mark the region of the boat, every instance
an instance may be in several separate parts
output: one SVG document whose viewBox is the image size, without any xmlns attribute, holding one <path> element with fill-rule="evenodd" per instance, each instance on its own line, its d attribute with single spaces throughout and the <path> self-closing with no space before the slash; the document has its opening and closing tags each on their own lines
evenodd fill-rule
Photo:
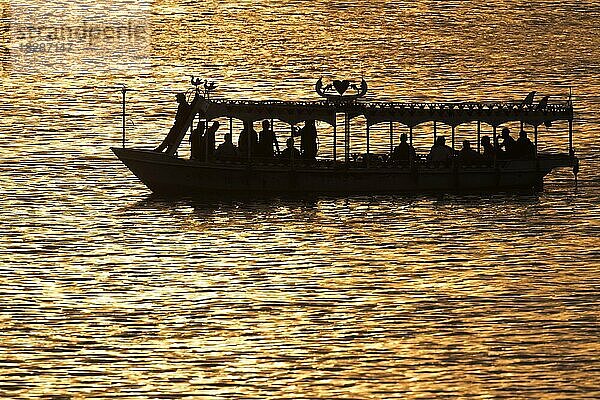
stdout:
<svg viewBox="0 0 600 400">
<path fill-rule="evenodd" d="M 567 100 L 550 102 L 547 95 L 536 104 L 533 91 L 522 101 L 490 102 L 387 102 L 367 101 L 364 97 L 369 87 L 364 79 L 356 83 L 346 80 L 336 80 L 326 86 L 320 78 L 314 87 L 321 99 L 309 101 L 245 100 L 215 99 L 211 94 L 215 87 L 213 83 L 192 78 L 193 87 L 188 92 L 193 97 L 185 114 L 170 132 L 172 144 L 165 152 L 152 149 L 129 148 L 125 147 L 125 91 L 123 87 L 123 146 L 111 148 L 115 155 L 153 192 L 160 195 L 192 195 L 238 193 L 251 194 L 292 194 L 321 193 L 325 194 L 382 193 L 477 192 L 525 190 L 543 191 L 543 178 L 558 167 L 572 168 L 576 179 L 579 163 L 573 149 L 573 103 L 570 94 Z M 229 121 L 229 132 L 233 137 L 233 119 L 250 124 L 265 120 L 282 122 L 290 126 L 290 135 L 294 135 L 296 125 L 313 120 L 331 125 L 333 134 L 332 153 L 307 160 L 297 154 L 289 157 L 258 157 L 250 151 L 238 157 L 222 159 L 212 156 L 201 159 L 190 159 L 178 156 L 178 148 L 198 120 L 209 122 L 218 119 Z M 422 124 L 433 124 L 433 141 L 437 140 L 439 124 L 444 124 L 452 129 L 451 148 L 455 149 L 455 130 L 460 124 L 477 123 L 477 147 L 478 151 L 484 123 L 497 144 L 498 130 L 504 124 L 518 122 L 523 129 L 533 127 L 535 153 L 532 157 L 509 159 L 497 156 L 480 162 L 463 163 L 455 155 L 443 163 L 434 163 L 419 154 L 403 162 L 392 162 L 388 154 L 377 154 L 372 151 L 370 132 L 374 125 L 382 124 L 390 130 L 389 152 L 394 148 L 394 124 L 408 128 L 411 146 L 414 128 Z M 560 153 L 538 153 L 538 127 L 550 125 L 566 121 L 567 151 Z M 352 146 L 358 116 L 365 122 L 366 151 L 356 153 Z"/>
</svg>

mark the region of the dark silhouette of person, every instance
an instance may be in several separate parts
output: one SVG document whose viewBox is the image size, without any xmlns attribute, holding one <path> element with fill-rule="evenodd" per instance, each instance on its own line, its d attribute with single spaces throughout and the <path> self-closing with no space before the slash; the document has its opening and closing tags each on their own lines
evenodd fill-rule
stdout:
<svg viewBox="0 0 600 400">
<path fill-rule="evenodd" d="M 527 133 L 523 130 L 521 130 L 518 138 L 515 144 L 515 157 L 522 159 L 534 159 L 536 152 L 535 146 L 527 136 Z"/>
<path fill-rule="evenodd" d="M 259 133 L 258 146 L 259 144 L 259 156 L 264 157 L 272 158 L 274 155 L 274 144 L 278 154 L 279 152 L 279 145 L 274 132 L 271 128 L 268 120 L 262 120 L 262 129 Z"/>
<path fill-rule="evenodd" d="M 434 144 L 431 148 L 429 153 L 427 157 L 427 161 L 431 163 L 448 163 L 452 158 L 454 154 L 454 150 L 450 147 L 445 144 L 445 136 L 438 136 Z"/>
<path fill-rule="evenodd" d="M 302 157 L 307 160 L 315 160 L 317 153 L 318 149 L 317 142 L 317 132 L 315 124 L 315 120 L 307 120 L 302 128 L 295 132 L 293 136 L 300 136 L 301 140 L 301 145 L 300 145 Z"/>
<path fill-rule="evenodd" d="M 466 165 L 480 164 L 483 160 L 483 156 L 475 150 L 471 148 L 470 141 L 468 140 L 464 140 L 462 149 L 458 152 L 458 159 L 461 164 Z"/>
<path fill-rule="evenodd" d="M 253 127 L 251 122 L 244 121 L 244 127 L 239 136 L 238 141 L 238 147 L 242 157 L 247 157 L 249 150 L 252 157 L 254 156 L 256 151 L 258 147 L 258 137 L 256 132 Z"/>
<path fill-rule="evenodd" d="M 220 126 L 219 122 L 216 121 L 207 129 L 203 138 L 203 143 L 206 160 L 210 160 L 213 156 L 215 151 L 215 143 L 216 139 L 215 138 L 216 132 Z"/>
<path fill-rule="evenodd" d="M 225 160 L 239 158 L 240 154 L 237 147 L 232 143 L 232 137 L 231 133 L 227 132 L 224 136 L 224 142 L 219 145 L 215 152 L 215 158 L 219 160 Z"/>
<path fill-rule="evenodd" d="M 400 144 L 395 147 L 390 157 L 390 161 L 394 162 L 398 162 L 405 163 L 416 159 L 416 153 L 414 147 L 407 142 L 407 134 L 401 134 L 400 139 Z"/>
<path fill-rule="evenodd" d="M 292 138 L 288 138 L 286 142 L 286 149 L 285 149 L 281 152 L 280 157 L 283 160 L 298 159 L 302 156 L 301 155 L 300 151 L 294 147 L 294 139 Z"/>
<path fill-rule="evenodd" d="M 180 133 L 183 130 L 187 129 L 186 123 L 192 108 L 190 104 L 186 102 L 185 93 L 179 93 L 175 96 L 178 103 L 179 103 L 175 118 L 174 124 L 167 135 L 163 141 L 154 151 L 158 152 L 162 152 L 166 149 L 168 153 L 176 144 L 177 138 Z"/>
<path fill-rule="evenodd" d="M 204 159 L 204 155 L 202 151 L 201 152 L 202 146 L 202 137 L 204 133 L 206 125 L 205 121 L 199 120 L 196 128 L 191 133 L 189 138 L 191 149 L 191 154 L 190 158 L 203 161 Z"/>
<path fill-rule="evenodd" d="M 516 142 L 510 134 L 510 130 L 506 126 L 502 130 L 501 136 L 503 140 L 498 147 L 501 151 L 503 149 L 504 153 L 497 153 L 503 156 L 502 158 L 513 158 L 516 156 L 515 152 L 515 148 Z"/>
<path fill-rule="evenodd" d="M 482 156 L 484 161 L 489 163 L 494 161 L 493 160 L 497 153 L 497 149 L 492 145 L 490 137 L 486 135 L 485 135 L 481 137 L 481 145 L 483 148 L 483 152 Z"/>
</svg>

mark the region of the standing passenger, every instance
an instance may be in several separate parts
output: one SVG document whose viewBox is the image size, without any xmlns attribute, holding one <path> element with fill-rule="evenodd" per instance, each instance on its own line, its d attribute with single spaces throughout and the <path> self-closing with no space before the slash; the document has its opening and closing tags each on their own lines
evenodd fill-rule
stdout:
<svg viewBox="0 0 600 400">
<path fill-rule="evenodd" d="M 262 120 L 262 129 L 259 133 L 259 137 L 258 141 L 259 147 L 259 155 L 263 157 L 272 158 L 274 155 L 274 150 L 273 146 L 274 144 L 279 154 L 279 146 L 274 132 L 271 128 L 268 120 Z"/>
<path fill-rule="evenodd" d="M 489 163 L 493 162 L 496 155 L 496 149 L 491 143 L 490 137 L 486 135 L 485 135 L 481 137 L 481 145 L 483 148 L 483 153 L 482 155 L 484 160 Z"/>
<path fill-rule="evenodd" d="M 503 142 L 499 146 L 500 149 L 504 148 L 504 152 L 505 158 L 515 158 L 516 154 L 515 153 L 515 148 L 516 142 L 510 134 L 510 130 L 505 126 L 502 130 L 501 138 L 502 136 Z"/>
<path fill-rule="evenodd" d="M 315 124 L 315 120 L 306 120 L 304 127 L 297 131 L 294 136 L 301 136 L 301 149 L 302 157 L 307 160 L 315 160 L 317 153 L 318 149 L 317 142 L 317 132 Z"/>
<path fill-rule="evenodd" d="M 220 125 L 218 121 L 215 121 L 206 131 L 204 136 L 204 140 L 206 160 L 211 160 L 214 154 L 215 148 L 215 135 Z"/>
<path fill-rule="evenodd" d="M 180 133 L 187 129 L 186 123 L 192 108 L 190 104 L 186 102 L 185 93 L 178 93 L 175 100 L 179 103 L 175 118 L 174 124 L 163 141 L 154 151 L 158 152 L 162 152 L 166 149 L 168 153 L 172 147 L 176 145 L 177 138 Z"/>
<path fill-rule="evenodd" d="M 257 134 L 252 125 L 252 122 L 244 121 L 244 127 L 239 136 L 238 143 L 239 150 L 242 157 L 247 157 L 249 151 L 253 157 L 258 147 L 258 139 Z"/>
<path fill-rule="evenodd" d="M 202 151 L 201 141 L 204 134 L 205 128 L 205 121 L 199 120 L 196 128 L 191 132 L 189 140 L 190 142 L 191 159 L 204 160 L 204 154 Z"/>
</svg>

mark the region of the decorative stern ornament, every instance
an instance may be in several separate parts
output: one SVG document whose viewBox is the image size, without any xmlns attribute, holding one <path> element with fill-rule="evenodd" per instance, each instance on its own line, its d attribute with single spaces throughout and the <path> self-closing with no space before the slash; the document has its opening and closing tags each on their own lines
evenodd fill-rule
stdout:
<svg viewBox="0 0 600 400">
<path fill-rule="evenodd" d="M 346 103 L 347 102 L 351 102 L 363 96 L 367 93 L 368 87 L 366 81 L 362 78 L 360 84 L 353 83 L 349 80 L 335 80 L 330 84 L 324 86 L 321 77 L 315 85 L 315 90 L 320 96 L 325 98 L 329 101 Z M 349 89 L 353 89 L 349 95 L 348 93 Z"/>
<path fill-rule="evenodd" d="M 215 90 L 217 86 L 213 81 L 204 80 L 200 78 L 196 78 L 195 76 L 191 75 L 190 74 L 191 79 L 191 83 L 195 88 L 195 93 L 199 95 L 200 93 L 200 87 L 202 84 L 204 89 L 203 92 L 203 96 L 209 101 L 210 97 L 211 92 Z"/>
</svg>

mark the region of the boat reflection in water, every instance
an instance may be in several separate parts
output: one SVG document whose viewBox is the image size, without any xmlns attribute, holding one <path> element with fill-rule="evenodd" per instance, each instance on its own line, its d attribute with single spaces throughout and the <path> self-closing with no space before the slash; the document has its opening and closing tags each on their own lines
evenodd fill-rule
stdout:
<svg viewBox="0 0 600 400">
<path fill-rule="evenodd" d="M 550 103 L 547 96 L 535 104 L 533 91 L 521 102 L 462 102 L 428 103 L 372 102 L 363 99 L 368 87 L 364 79 L 356 85 L 344 79 L 325 86 L 320 78 L 315 87 L 323 101 L 255 101 L 211 99 L 210 94 L 215 86 L 192 78 L 196 91 L 190 91 L 191 103 L 178 111 L 175 124 L 166 139 L 170 143 L 165 152 L 125 148 L 125 132 L 123 132 L 123 148 L 112 149 L 122 162 L 149 188 L 157 194 L 207 194 L 224 192 L 265 193 L 364 193 L 411 192 L 493 191 L 541 189 L 544 177 L 557 167 L 572 167 L 575 175 L 579 167 L 573 150 L 573 107 L 570 96 L 567 101 Z M 249 130 L 256 121 L 279 121 L 290 125 L 290 137 L 296 136 L 295 125 L 317 120 L 333 127 L 333 150 L 330 158 L 308 159 L 290 153 L 289 157 L 261 157 L 250 145 L 240 156 L 221 159 L 212 158 L 212 150 L 199 160 L 177 157 L 177 151 L 188 131 L 193 129 L 198 118 L 205 127 L 210 121 L 225 117 L 229 122 L 229 132 L 233 137 L 233 120 L 242 121 Z M 393 147 L 393 122 L 399 122 L 409 128 L 409 140 L 412 147 L 414 126 L 433 122 L 433 138 L 435 142 L 438 123 L 452 127 L 451 156 L 444 162 L 431 162 L 418 155 L 400 161 L 372 151 L 369 129 L 378 124 L 390 124 L 390 151 Z M 494 157 L 466 163 L 455 155 L 455 130 L 458 125 L 477 122 L 477 143 L 481 143 L 481 126 L 483 122 L 493 127 L 493 140 L 497 144 L 499 125 L 519 121 L 522 131 L 525 124 L 534 128 L 534 149 L 530 157 Z M 568 153 L 538 154 L 538 126 L 549 126 L 558 121 L 566 121 L 568 125 Z M 354 153 L 352 147 L 351 121 L 358 117 L 365 118 L 366 153 Z M 338 157 L 338 119 L 341 115 L 344 121 L 342 157 Z M 203 82 L 205 90 L 199 90 Z"/>
</svg>

